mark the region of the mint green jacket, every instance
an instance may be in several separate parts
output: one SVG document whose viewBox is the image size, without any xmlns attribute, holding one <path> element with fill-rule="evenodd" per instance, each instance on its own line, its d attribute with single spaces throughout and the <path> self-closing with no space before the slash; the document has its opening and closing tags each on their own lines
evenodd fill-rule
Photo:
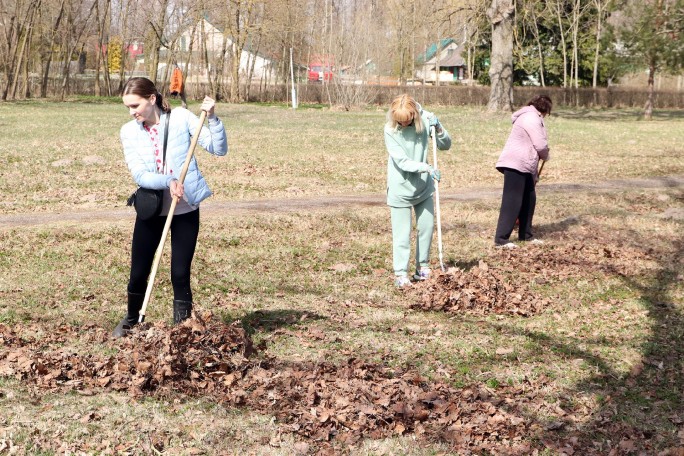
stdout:
<svg viewBox="0 0 684 456">
<path fill-rule="evenodd" d="M 429 144 L 428 117 L 433 114 L 421 109 L 421 118 L 425 128 L 421 134 L 417 134 L 414 124 L 407 127 L 399 126 L 395 129 L 386 125 L 384 131 L 385 144 L 388 152 L 387 179 L 387 204 L 392 207 L 410 207 L 420 203 L 434 194 L 434 183 L 429 174 L 428 156 Z M 437 135 L 437 149 L 442 150 L 448 150 L 451 146 L 451 138 L 442 125 L 442 132 Z"/>
</svg>

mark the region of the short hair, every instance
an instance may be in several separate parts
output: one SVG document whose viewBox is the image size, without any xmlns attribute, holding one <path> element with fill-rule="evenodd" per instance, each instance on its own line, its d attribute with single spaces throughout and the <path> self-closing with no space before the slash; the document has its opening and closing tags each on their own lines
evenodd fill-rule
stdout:
<svg viewBox="0 0 684 456">
<path fill-rule="evenodd" d="M 132 94 L 148 99 L 152 96 L 156 96 L 156 105 L 162 110 L 160 111 L 167 113 L 171 111 L 170 106 L 166 100 L 165 101 L 154 84 L 150 79 L 143 77 L 133 77 L 128 80 L 122 91 L 122 96 Z"/>
<path fill-rule="evenodd" d="M 535 95 L 527 104 L 527 106 L 533 106 L 538 111 L 542 114 L 550 114 L 552 109 L 553 104 L 551 98 L 547 95 Z"/>
</svg>

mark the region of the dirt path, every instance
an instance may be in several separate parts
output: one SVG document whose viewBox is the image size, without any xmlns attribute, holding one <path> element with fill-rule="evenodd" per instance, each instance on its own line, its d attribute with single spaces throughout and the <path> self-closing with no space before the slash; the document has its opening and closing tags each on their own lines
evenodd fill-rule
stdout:
<svg viewBox="0 0 684 456">
<path fill-rule="evenodd" d="M 209 217 L 267 212 L 293 212 L 305 210 L 328 210 L 354 206 L 380 206 L 385 204 L 385 196 L 380 195 L 348 195 L 302 198 L 247 200 L 218 202 L 209 200 L 202 204 L 202 217 Z M 132 209 L 127 207 L 94 211 L 76 211 L 65 213 L 27 213 L 0 215 L 0 229 L 13 227 L 42 225 L 56 223 L 74 223 L 85 224 L 121 220 L 132 216 Z M 565 183 L 555 184 L 539 183 L 539 189 L 545 193 L 611 192 L 636 189 L 673 188 L 684 188 L 684 176 L 666 176 L 660 177 L 606 181 L 595 183 L 569 184 Z M 469 201 L 499 198 L 501 193 L 501 187 L 473 189 L 461 192 L 440 193 L 440 201 Z"/>
</svg>

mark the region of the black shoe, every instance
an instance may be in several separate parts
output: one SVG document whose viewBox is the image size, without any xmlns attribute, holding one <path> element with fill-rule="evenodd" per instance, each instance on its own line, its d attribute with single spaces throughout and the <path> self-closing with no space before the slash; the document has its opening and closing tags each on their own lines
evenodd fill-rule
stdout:
<svg viewBox="0 0 684 456">
<path fill-rule="evenodd" d="M 129 334 L 131 330 L 138 322 L 138 317 L 132 317 L 128 315 L 123 318 L 113 331 L 112 336 L 115 338 L 120 338 L 125 336 Z"/>
<path fill-rule="evenodd" d="M 174 324 L 178 324 L 187 319 L 190 318 L 193 305 L 191 301 L 173 300 L 174 312 Z"/>
<path fill-rule="evenodd" d="M 119 338 L 127 335 L 133 327 L 138 323 L 139 317 L 139 313 L 143 305 L 145 294 L 132 293 L 128 292 L 128 297 L 127 314 L 115 328 L 112 334 L 113 338 Z"/>
</svg>

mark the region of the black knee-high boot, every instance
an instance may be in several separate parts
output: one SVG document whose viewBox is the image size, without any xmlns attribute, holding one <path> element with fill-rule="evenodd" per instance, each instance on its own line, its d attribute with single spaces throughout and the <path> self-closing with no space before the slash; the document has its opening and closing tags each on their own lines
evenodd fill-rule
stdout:
<svg viewBox="0 0 684 456">
<path fill-rule="evenodd" d="M 116 327 L 112 333 L 113 337 L 118 338 L 122 337 L 128 334 L 133 326 L 137 325 L 139 318 L 139 313 L 143 305 L 145 294 L 132 293 L 128 292 L 128 301 L 127 314 Z"/>
<path fill-rule="evenodd" d="M 191 301 L 173 300 L 174 312 L 174 324 L 178 324 L 187 319 L 190 318 L 193 305 Z"/>
</svg>

